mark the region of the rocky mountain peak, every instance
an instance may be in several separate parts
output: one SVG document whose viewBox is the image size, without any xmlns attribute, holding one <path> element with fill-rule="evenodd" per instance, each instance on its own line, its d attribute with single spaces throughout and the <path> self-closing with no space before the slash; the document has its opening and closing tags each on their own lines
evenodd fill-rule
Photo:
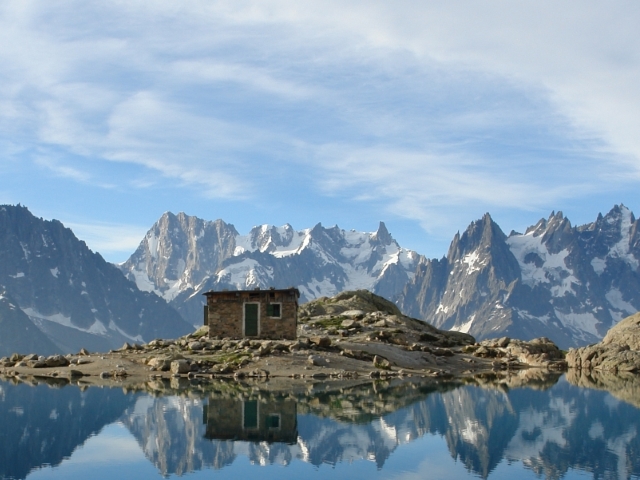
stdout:
<svg viewBox="0 0 640 480">
<path fill-rule="evenodd" d="M 480 220 L 472 222 L 462 235 L 456 234 L 450 246 L 447 258 L 450 263 L 454 263 L 463 259 L 470 254 L 483 252 L 486 254 L 492 254 L 492 246 L 497 242 L 504 242 L 506 236 L 487 212 Z"/>
<path fill-rule="evenodd" d="M 35 217 L 24 207 L 4 206 L 0 211 L 0 281 L 29 320 L 62 351 L 76 350 L 81 347 L 106 350 L 121 345 L 123 341 L 139 341 L 157 336 L 181 334 L 190 328 L 175 311 L 154 295 L 143 293 L 124 277 L 117 267 L 107 262 L 98 254 L 93 252 L 67 228 L 58 221 L 48 221 Z"/>
<path fill-rule="evenodd" d="M 265 224 L 252 229 L 249 235 L 251 240 L 251 244 L 252 248 L 261 252 L 273 252 L 279 247 L 287 247 L 292 241 L 295 233 L 291 225 L 287 224 L 281 227 L 270 226 Z"/>
<path fill-rule="evenodd" d="M 372 241 L 384 246 L 389 245 L 395 242 L 395 241 L 388 231 L 386 226 L 382 220 L 379 224 L 378 230 L 371 237 Z"/>
</svg>

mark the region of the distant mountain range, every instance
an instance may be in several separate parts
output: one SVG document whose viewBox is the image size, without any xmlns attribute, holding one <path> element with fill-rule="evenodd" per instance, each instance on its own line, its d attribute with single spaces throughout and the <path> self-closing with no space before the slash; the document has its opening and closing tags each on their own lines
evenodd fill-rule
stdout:
<svg viewBox="0 0 640 480">
<path fill-rule="evenodd" d="M 474 223 L 461 235 L 455 235 L 446 258 L 423 261 L 396 301 L 405 314 L 425 319 L 438 328 L 456 330 L 471 334 L 480 339 L 501 336 L 528 339 L 546 335 L 563 348 L 599 341 L 613 324 L 640 309 L 640 235 L 637 221 L 630 210 L 621 205 L 615 207 L 605 216 L 599 215 L 595 222 L 574 228 L 560 211 L 528 228 L 524 234 L 513 232 L 507 237 L 488 214 Z"/>
<path fill-rule="evenodd" d="M 24 206 L 0 206 L 0 313 L 0 353 L 5 356 L 15 352 L 27 353 L 35 351 L 42 354 L 53 351 L 70 352 L 85 348 L 95 351 L 104 351 L 122 346 L 124 342 L 147 341 L 159 337 L 176 337 L 192 331 L 193 327 L 186 322 L 158 296 L 140 291 L 122 275 L 116 266 L 107 262 L 98 254 L 94 253 L 67 228 L 57 221 L 47 221 L 34 217 Z"/>
<path fill-rule="evenodd" d="M 177 337 L 202 324 L 204 299 L 201 294 L 212 289 L 241 289 L 296 286 L 301 292 L 301 302 L 351 289 L 368 289 L 397 303 L 405 314 L 428 321 L 437 327 L 470 333 L 478 339 L 503 336 L 528 339 L 546 335 L 563 348 L 596 342 L 619 320 L 640 310 L 640 253 L 638 223 L 632 212 L 621 204 L 589 224 L 575 227 L 559 212 L 519 233 L 505 234 L 488 214 L 471 224 L 464 233 L 455 235 L 446 258 L 430 259 L 400 246 L 381 222 L 376 232 L 357 232 L 319 225 L 305 230 L 262 224 L 243 236 L 224 220 L 209 221 L 182 214 L 165 213 L 149 230 L 132 256 L 120 266 L 111 265 L 91 250 L 59 222 L 35 218 L 24 206 L 0 206 L 0 347 L 0 353 L 32 348 L 68 352 L 83 347 L 93 350 L 107 350 L 128 341 L 147 341 L 157 337 Z M 16 339 L 26 337 L 36 343 L 24 345 Z M 31 324 L 44 334 L 44 340 L 31 329 Z"/>
<path fill-rule="evenodd" d="M 253 228 L 248 235 L 240 235 L 233 226 L 221 220 L 207 221 L 180 213 L 176 215 L 166 212 L 148 232 L 135 252 L 121 267 L 127 278 L 135 282 L 140 290 L 154 292 L 163 298 L 194 325 L 202 325 L 202 293 L 210 290 L 296 287 L 301 291 L 301 303 L 322 296 L 332 296 L 344 290 L 367 289 L 387 298 L 395 298 L 411 278 L 423 257 L 412 251 L 401 248 L 381 222 L 377 232 L 369 233 L 342 230 L 337 227 L 326 228 L 319 224 L 312 228 L 296 231 L 288 224 L 282 227 L 264 225 Z"/>
</svg>

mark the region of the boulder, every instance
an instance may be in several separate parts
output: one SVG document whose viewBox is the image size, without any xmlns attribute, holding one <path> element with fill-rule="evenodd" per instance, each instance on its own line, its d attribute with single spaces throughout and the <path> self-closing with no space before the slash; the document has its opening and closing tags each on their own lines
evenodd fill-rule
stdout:
<svg viewBox="0 0 640 480">
<path fill-rule="evenodd" d="M 623 372 L 640 372 L 640 312 L 623 320 L 611 328 L 600 343 L 575 349 L 570 349 L 566 357 L 569 368 L 587 370 L 597 370 L 614 373 Z"/>
<path fill-rule="evenodd" d="M 173 374 L 186 374 L 190 372 L 191 368 L 187 360 L 181 359 L 179 360 L 175 360 L 171 362 L 170 369 Z"/>
<path fill-rule="evenodd" d="M 46 367 L 56 367 L 67 366 L 71 363 L 68 359 L 61 355 L 52 355 L 54 356 L 47 357 L 44 362 L 45 362 Z"/>
<path fill-rule="evenodd" d="M 149 360 L 148 364 L 152 369 L 162 371 L 169 371 L 171 367 L 172 360 L 168 358 L 164 357 L 156 357 Z"/>
</svg>

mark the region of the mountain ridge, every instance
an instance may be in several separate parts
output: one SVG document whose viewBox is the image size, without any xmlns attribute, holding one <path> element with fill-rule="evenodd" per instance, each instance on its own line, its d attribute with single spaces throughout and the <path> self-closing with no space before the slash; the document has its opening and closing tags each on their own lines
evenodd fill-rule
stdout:
<svg viewBox="0 0 640 480">
<path fill-rule="evenodd" d="M 638 311 L 640 304 L 639 287 L 640 234 L 637 221 L 631 211 L 623 205 L 616 205 L 605 216 L 599 215 L 595 222 L 576 227 L 560 212 L 552 212 L 548 219 L 542 219 L 521 234 L 513 231 L 507 237 L 487 213 L 481 221 L 473 222 L 463 234 L 455 235 L 446 258 L 422 262 L 398 299 L 398 304 L 407 314 L 426 319 L 439 328 L 452 329 L 472 334 L 479 339 L 504 335 L 527 340 L 539 336 L 548 336 L 564 348 L 597 342 L 619 320 Z"/>
<path fill-rule="evenodd" d="M 400 247 L 381 221 L 376 232 L 345 231 L 336 226 L 327 228 L 320 223 L 311 228 L 296 231 L 288 224 L 278 227 L 267 224 L 253 227 L 247 235 L 240 235 L 232 224 L 228 224 L 222 220 L 208 221 L 181 213 L 165 212 L 147 233 L 134 254 L 120 266 L 124 274 L 142 290 L 155 292 L 169 303 L 194 325 L 201 324 L 203 300 L 199 294 L 209 290 L 263 288 L 284 288 L 295 286 L 301 291 L 301 302 L 347 290 L 366 288 L 384 296 L 395 297 L 413 273 L 421 257 L 415 252 Z"/>
<path fill-rule="evenodd" d="M 150 340 L 159 336 L 178 336 L 192 329 L 177 313 L 156 296 L 139 291 L 133 284 L 124 278 L 117 267 L 105 261 L 100 254 L 93 252 L 57 219 L 49 221 L 33 216 L 25 206 L 1 205 L 0 210 L 0 284 L 24 314 L 63 352 L 77 351 L 81 348 L 104 351 L 119 347 L 125 341 Z M 18 339 L 2 338 L 2 343 L 9 347 L 19 343 Z"/>
</svg>

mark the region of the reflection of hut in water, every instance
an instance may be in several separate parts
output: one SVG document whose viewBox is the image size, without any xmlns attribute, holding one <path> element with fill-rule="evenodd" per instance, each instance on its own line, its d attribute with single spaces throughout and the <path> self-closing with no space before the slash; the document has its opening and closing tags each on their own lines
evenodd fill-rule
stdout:
<svg viewBox="0 0 640 480">
<path fill-rule="evenodd" d="M 209 439 L 228 440 L 280 442 L 291 444 L 296 443 L 298 434 L 297 429 L 297 403 L 290 399 L 271 399 L 267 400 L 255 398 L 238 399 L 234 398 L 216 398 L 210 397 L 208 404 L 204 406 L 204 422 L 206 426 L 205 438 Z"/>
</svg>

